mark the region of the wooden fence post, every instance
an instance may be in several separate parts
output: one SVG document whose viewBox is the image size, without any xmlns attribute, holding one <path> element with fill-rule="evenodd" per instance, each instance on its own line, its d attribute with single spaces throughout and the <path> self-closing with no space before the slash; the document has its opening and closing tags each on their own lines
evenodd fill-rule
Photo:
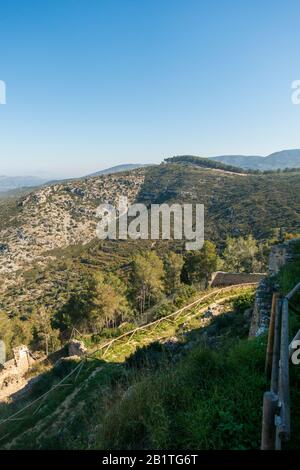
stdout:
<svg viewBox="0 0 300 470">
<path fill-rule="evenodd" d="M 287 441 L 290 437 L 290 400 L 289 377 L 289 329 L 288 306 L 288 299 L 284 297 L 282 305 L 282 315 L 281 338 L 280 366 L 279 375 L 279 396 L 281 408 L 280 416 L 281 418 L 281 422 L 279 426 L 279 435 L 281 439 Z"/>
<path fill-rule="evenodd" d="M 276 434 L 275 417 L 276 411 L 278 404 L 278 397 L 274 392 L 269 391 L 264 393 L 263 402 L 263 414 L 262 429 L 261 450 L 275 450 Z"/>
<path fill-rule="evenodd" d="M 278 382 L 279 370 L 280 348 L 280 332 L 281 310 L 281 299 L 277 298 L 275 309 L 275 319 L 274 334 L 273 355 L 272 364 L 271 387 L 271 391 L 277 394 L 278 392 Z"/>
<path fill-rule="evenodd" d="M 272 366 L 273 353 L 274 345 L 275 321 L 276 315 L 276 304 L 278 296 L 278 294 L 277 293 L 273 293 L 272 302 L 272 306 L 270 320 L 268 336 L 268 341 L 266 357 L 265 370 L 267 377 L 270 377 Z"/>
</svg>

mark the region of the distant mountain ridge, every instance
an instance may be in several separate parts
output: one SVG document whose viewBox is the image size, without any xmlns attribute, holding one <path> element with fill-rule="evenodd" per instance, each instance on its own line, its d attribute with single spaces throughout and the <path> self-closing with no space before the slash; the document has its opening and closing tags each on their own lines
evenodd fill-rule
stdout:
<svg viewBox="0 0 300 470">
<path fill-rule="evenodd" d="M 265 157 L 261 156 L 231 155 L 224 155 L 211 157 L 209 158 L 223 163 L 229 165 L 233 165 L 244 169 L 261 170 L 261 171 L 282 169 L 289 168 L 300 168 L 300 149 L 294 149 L 292 150 L 285 150 L 273 153 Z"/>
<path fill-rule="evenodd" d="M 300 168 L 300 149 L 294 149 L 290 150 L 285 150 L 273 153 L 267 156 L 251 155 L 224 155 L 209 157 L 208 158 L 189 156 L 177 156 L 178 162 L 183 158 L 200 158 L 203 162 L 202 166 L 206 166 L 204 161 L 215 161 L 230 167 L 233 172 L 239 170 L 237 169 L 266 171 L 289 168 Z M 60 180 L 56 180 L 50 181 L 44 178 L 32 176 L 8 176 L 0 175 L 0 193 L 2 193 L 23 188 L 36 187 L 43 185 L 46 183 L 50 184 L 59 181 L 68 181 L 77 179 L 79 178 L 64 178 Z M 86 178 L 123 172 L 151 166 L 155 164 L 148 164 L 135 163 L 131 164 L 122 164 L 111 167 L 81 177 Z M 167 161 L 173 159 L 164 159 Z M 207 165 L 209 168 L 213 165 Z M 201 161 L 198 161 L 198 166 Z"/>
<path fill-rule="evenodd" d="M 0 175 L 0 192 L 3 192 L 21 188 L 24 187 L 31 187 L 38 186 L 47 182 L 47 180 L 39 177 L 31 176 L 10 176 Z"/>
<path fill-rule="evenodd" d="M 20 190 L 24 188 L 37 188 L 45 184 L 54 184 L 58 182 L 67 181 L 77 180 L 81 178 L 74 178 L 48 179 L 32 176 L 12 176 L 0 175 L 0 193 L 4 194 L 16 190 Z M 81 177 L 83 179 L 97 176 L 106 175 L 128 171 L 134 170 L 140 168 L 146 167 L 152 164 L 136 164 L 123 164 L 117 165 L 113 167 L 107 168 L 91 174 Z"/>
<path fill-rule="evenodd" d="M 136 163 L 138 164 L 122 164 L 118 165 L 105 169 L 99 171 L 91 174 L 87 175 L 87 177 L 91 177 L 96 176 L 105 175 L 117 173 L 125 171 L 129 171 L 132 170 L 149 166 L 151 166 L 151 164 L 140 164 Z"/>
</svg>

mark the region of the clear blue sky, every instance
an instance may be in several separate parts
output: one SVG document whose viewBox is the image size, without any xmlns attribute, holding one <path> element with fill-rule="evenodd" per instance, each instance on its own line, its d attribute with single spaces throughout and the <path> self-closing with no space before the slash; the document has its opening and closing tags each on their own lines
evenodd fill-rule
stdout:
<svg viewBox="0 0 300 470">
<path fill-rule="evenodd" d="M 236 153 L 267 154 L 277 150 L 300 147 L 300 107 L 291 103 L 291 82 L 300 78 L 300 2 L 296 0 L 21 0 L 1 0 L 0 5 L 0 78 L 7 84 L 7 105 L 0 105 L 0 174 L 45 174 L 53 176 L 74 176 L 88 173 L 111 165 L 128 162 L 160 162 L 164 157 L 186 153 L 207 156 Z"/>
</svg>

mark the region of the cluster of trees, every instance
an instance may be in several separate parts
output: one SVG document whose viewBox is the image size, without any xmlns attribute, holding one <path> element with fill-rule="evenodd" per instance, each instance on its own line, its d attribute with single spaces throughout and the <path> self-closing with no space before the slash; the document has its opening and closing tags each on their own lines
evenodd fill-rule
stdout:
<svg viewBox="0 0 300 470">
<path fill-rule="evenodd" d="M 235 166 L 227 164 L 211 159 L 207 158 L 188 155 L 184 155 L 182 156 L 176 156 L 168 158 L 167 157 L 164 161 L 167 163 L 191 164 L 206 168 L 219 169 L 229 171 L 235 173 L 251 173 L 251 170 L 246 170 L 242 168 Z"/>
<path fill-rule="evenodd" d="M 253 169 L 236 166 L 227 163 L 223 163 L 219 161 L 212 159 L 202 157 L 187 155 L 181 155 L 163 159 L 167 163 L 193 164 L 202 167 L 215 169 L 219 169 L 229 171 L 235 173 L 241 173 L 258 175 L 261 174 L 284 173 L 291 172 L 300 172 L 300 167 L 291 167 L 271 169 L 266 170 L 260 169 Z"/>
<path fill-rule="evenodd" d="M 144 314 L 146 310 L 152 307 L 163 298 L 171 296 L 179 290 L 183 283 L 205 286 L 211 273 L 216 269 L 218 262 L 218 257 L 215 246 L 207 241 L 201 251 L 190 252 L 185 255 L 171 251 L 161 256 L 150 250 L 133 255 L 131 275 L 126 283 L 115 274 L 97 271 L 95 274 L 87 276 L 81 284 L 80 288 L 73 292 L 61 310 L 52 316 L 43 308 L 35 315 L 34 324 L 34 338 L 35 346 L 45 350 L 47 354 L 57 349 L 59 341 L 66 341 L 74 328 L 83 333 L 99 334 L 103 328 L 116 327 L 124 322 L 133 320 Z"/>
<path fill-rule="evenodd" d="M 259 245 L 251 235 L 245 238 L 228 238 L 221 257 L 217 253 L 216 246 L 207 240 L 201 250 L 187 252 L 183 254 L 173 251 L 168 251 L 160 256 L 153 250 L 139 252 L 133 256 L 131 264 L 131 275 L 125 281 L 112 272 L 106 273 L 98 271 L 92 274 L 86 274 L 79 286 L 71 292 L 68 300 L 59 311 L 53 315 L 45 306 L 32 313 L 31 328 L 23 329 L 23 322 L 17 319 L 10 321 L 0 318 L 0 330 L 6 331 L 7 340 L 13 348 L 12 338 L 18 338 L 18 342 L 23 341 L 36 349 L 42 349 L 48 354 L 58 349 L 60 344 L 67 340 L 74 328 L 83 333 L 99 334 L 105 328 L 113 328 L 127 321 L 137 320 L 149 309 L 173 298 L 186 286 L 195 286 L 202 289 L 206 287 L 213 272 L 220 269 L 228 271 L 241 272 L 255 272 L 262 271 L 265 259 L 265 247 Z M 13 326 L 13 330 L 7 327 L 7 323 Z"/>
<path fill-rule="evenodd" d="M 113 327 L 125 320 L 130 316 L 130 310 L 127 298 L 127 286 L 119 277 L 112 273 L 103 273 L 99 271 L 92 275 L 87 276 L 84 283 L 82 283 L 79 289 L 71 294 L 69 300 L 55 316 L 53 325 L 60 330 L 63 338 L 66 338 L 74 328 L 83 332 L 98 333 L 103 327 Z"/>
<path fill-rule="evenodd" d="M 262 171 L 263 174 L 282 173 L 297 172 L 299 172 L 300 170 L 300 168 L 298 167 L 288 167 L 284 168 L 280 168 L 267 170 Z"/>
<path fill-rule="evenodd" d="M 138 301 L 139 311 L 142 315 L 147 308 L 149 308 L 164 295 L 172 295 L 179 289 L 182 283 L 189 284 L 196 284 L 202 287 L 206 286 L 212 272 L 216 271 L 218 264 L 218 257 L 215 245 L 207 240 L 202 249 L 198 251 L 187 252 L 184 257 L 182 254 L 170 251 L 161 259 L 155 252 L 151 251 L 141 254 L 136 255 L 133 260 L 133 275 L 132 282 L 134 283 L 135 299 Z"/>
<path fill-rule="evenodd" d="M 12 349 L 17 346 L 21 344 L 29 344 L 31 340 L 32 336 L 32 330 L 31 325 L 27 322 L 22 321 L 20 318 L 9 318 L 4 312 L 0 312 L 0 338 L 5 344 L 6 348 L 6 352 L 7 358 L 10 358 L 12 353 Z"/>
<path fill-rule="evenodd" d="M 234 238 L 228 237 L 227 239 L 226 246 L 223 253 L 222 262 L 223 269 L 227 271 L 238 272 L 261 272 L 264 270 L 266 262 L 267 247 L 262 244 L 258 244 L 251 234 L 247 238 L 240 237 Z"/>
</svg>

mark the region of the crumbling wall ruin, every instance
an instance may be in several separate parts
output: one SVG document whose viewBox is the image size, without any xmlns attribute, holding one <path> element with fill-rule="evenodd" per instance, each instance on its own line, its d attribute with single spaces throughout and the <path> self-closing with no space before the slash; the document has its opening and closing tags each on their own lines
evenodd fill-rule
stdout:
<svg viewBox="0 0 300 470">
<path fill-rule="evenodd" d="M 1 365 L 0 366 L 0 400 L 3 400 L 23 387 L 26 383 L 24 376 L 30 369 L 34 363 L 38 360 L 31 354 L 27 346 L 22 345 L 13 349 L 13 359 L 10 360 Z"/>
<path fill-rule="evenodd" d="M 280 270 L 283 266 L 291 260 L 293 256 L 292 251 L 292 244 L 293 240 L 283 244 L 275 245 L 272 247 L 270 252 L 269 259 L 269 271 L 270 275 L 276 275 Z"/>
<path fill-rule="evenodd" d="M 265 277 L 265 273 L 244 273 L 246 272 L 236 273 L 218 271 L 212 274 L 212 278 L 210 283 L 211 287 L 220 287 L 240 284 L 253 283 L 258 282 Z"/>
<path fill-rule="evenodd" d="M 299 239 L 293 239 L 284 243 L 272 246 L 270 251 L 268 269 L 270 275 L 266 278 L 261 280 L 256 291 L 255 301 L 249 336 L 258 336 L 265 332 L 268 329 L 270 317 L 272 301 L 272 294 L 277 288 L 274 277 L 284 265 L 293 260 L 298 255 L 294 253 L 293 246 L 295 242 L 299 242 Z"/>
<path fill-rule="evenodd" d="M 250 328 L 249 336 L 259 336 L 265 332 L 268 328 L 269 324 L 270 315 L 272 300 L 272 296 L 274 288 L 273 284 L 268 277 L 265 279 L 261 280 L 256 290 L 255 299 Z"/>
</svg>

